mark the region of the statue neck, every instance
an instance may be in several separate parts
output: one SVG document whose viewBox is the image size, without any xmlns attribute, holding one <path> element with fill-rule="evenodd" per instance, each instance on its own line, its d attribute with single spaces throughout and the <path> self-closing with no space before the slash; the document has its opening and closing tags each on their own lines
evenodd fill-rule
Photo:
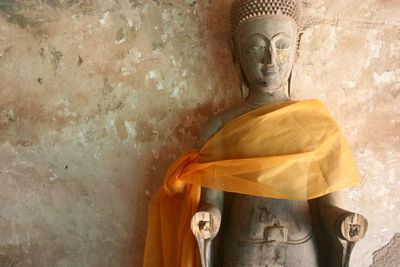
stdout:
<svg viewBox="0 0 400 267">
<path fill-rule="evenodd" d="M 256 107 L 258 107 L 274 103 L 279 102 L 290 100 L 285 92 L 288 89 L 284 86 L 272 92 L 263 92 L 259 90 L 249 90 L 249 95 L 244 102 L 249 105 Z"/>
</svg>

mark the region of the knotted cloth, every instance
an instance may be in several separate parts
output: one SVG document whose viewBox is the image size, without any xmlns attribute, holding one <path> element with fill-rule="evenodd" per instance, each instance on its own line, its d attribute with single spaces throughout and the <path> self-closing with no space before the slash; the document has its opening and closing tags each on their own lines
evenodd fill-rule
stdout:
<svg viewBox="0 0 400 267">
<path fill-rule="evenodd" d="M 307 100 L 305 101 L 286 101 L 264 106 L 237 117 L 224 126 L 198 151 L 188 151 L 172 164 L 165 177 L 163 186 L 150 201 L 149 206 L 148 228 L 144 259 L 144 267 L 201 267 L 196 240 L 190 229 L 190 221 L 193 215 L 198 209 L 202 186 L 230 192 L 273 198 L 296 200 L 306 200 L 319 197 L 355 184 L 359 182 L 358 174 L 347 142 L 341 130 L 325 106 L 318 100 Z"/>
</svg>

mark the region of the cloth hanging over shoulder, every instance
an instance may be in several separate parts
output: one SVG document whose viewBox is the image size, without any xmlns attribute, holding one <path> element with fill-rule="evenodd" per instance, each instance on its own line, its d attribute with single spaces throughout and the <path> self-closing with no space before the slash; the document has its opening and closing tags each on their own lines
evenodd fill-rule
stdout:
<svg viewBox="0 0 400 267">
<path fill-rule="evenodd" d="M 202 186 L 230 192 L 273 198 L 295 200 L 306 200 L 322 196 L 359 182 L 358 174 L 347 142 L 341 130 L 325 106 L 318 100 L 308 100 L 304 101 L 286 101 L 264 106 L 237 117 L 224 126 L 198 151 L 190 151 L 181 156 L 169 169 L 165 177 L 163 186 L 150 201 L 149 208 L 148 229 L 145 250 L 144 267 L 201 267 L 196 241 L 190 229 L 190 221 L 193 215 L 198 209 Z"/>
</svg>

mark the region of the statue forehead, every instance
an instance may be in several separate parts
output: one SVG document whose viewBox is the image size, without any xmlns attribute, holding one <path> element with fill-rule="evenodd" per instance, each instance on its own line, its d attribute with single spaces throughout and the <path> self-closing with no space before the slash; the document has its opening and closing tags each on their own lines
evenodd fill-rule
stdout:
<svg viewBox="0 0 400 267">
<path fill-rule="evenodd" d="M 289 36 L 295 38 L 297 31 L 297 27 L 295 22 L 289 18 L 281 16 L 269 15 L 268 16 L 262 17 L 257 18 L 243 22 L 239 27 L 236 33 L 236 37 L 238 41 L 244 41 L 255 34 L 259 34 L 264 36 L 269 39 L 273 37 L 278 33 L 285 33 Z"/>
</svg>

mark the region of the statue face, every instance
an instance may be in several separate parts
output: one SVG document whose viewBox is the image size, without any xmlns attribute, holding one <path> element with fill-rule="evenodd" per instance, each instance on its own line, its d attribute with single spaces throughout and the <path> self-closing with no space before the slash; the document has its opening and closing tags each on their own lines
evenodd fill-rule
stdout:
<svg viewBox="0 0 400 267">
<path fill-rule="evenodd" d="M 259 90 L 263 92 L 272 92 L 282 87 L 287 81 L 291 71 L 293 64 L 297 47 L 297 32 L 296 24 L 288 18 L 277 16 L 270 16 L 244 22 L 238 30 L 237 35 L 237 45 L 239 52 L 241 67 L 249 86 L 250 90 Z"/>
</svg>

